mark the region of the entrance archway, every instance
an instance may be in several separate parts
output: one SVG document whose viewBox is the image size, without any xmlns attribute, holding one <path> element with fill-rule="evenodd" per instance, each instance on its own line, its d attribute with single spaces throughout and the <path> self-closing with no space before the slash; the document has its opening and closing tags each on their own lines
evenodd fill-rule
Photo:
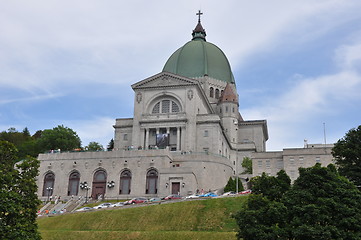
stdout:
<svg viewBox="0 0 361 240">
<path fill-rule="evenodd" d="M 55 176 L 53 172 L 50 172 L 46 174 L 44 178 L 43 191 L 42 196 L 52 196 L 54 188 Z"/>
<path fill-rule="evenodd" d="M 157 194 L 157 189 L 158 173 L 156 169 L 152 169 L 147 172 L 146 181 L 146 194 Z"/>
<path fill-rule="evenodd" d="M 92 196 L 91 194 L 92 199 L 97 199 L 100 197 L 104 198 L 105 193 L 106 189 L 106 182 L 107 178 L 106 173 L 104 170 L 99 170 L 94 173 L 94 174 L 92 186 Z"/>
<path fill-rule="evenodd" d="M 77 196 L 78 194 L 80 178 L 80 176 L 79 172 L 74 172 L 69 175 L 68 191 L 68 196 Z"/>
<path fill-rule="evenodd" d="M 120 180 L 120 185 L 119 194 L 130 194 L 131 190 L 131 172 L 129 170 L 125 170 L 121 173 Z"/>
</svg>

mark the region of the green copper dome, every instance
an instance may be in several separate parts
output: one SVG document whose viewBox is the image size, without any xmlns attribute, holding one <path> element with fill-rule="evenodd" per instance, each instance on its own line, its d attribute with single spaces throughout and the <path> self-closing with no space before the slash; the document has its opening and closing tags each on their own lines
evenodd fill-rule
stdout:
<svg viewBox="0 0 361 240">
<path fill-rule="evenodd" d="M 192 34 L 193 39 L 173 53 L 167 61 L 163 69 L 163 72 L 168 72 L 191 78 L 207 76 L 212 78 L 231 83 L 234 83 L 234 79 L 229 62 L 222 50 L 215 45 L 206 41 L 205 37 L 206 35 L 205 31 L 202 26 L 199 19 L 197 25 Z"/>
</svg>

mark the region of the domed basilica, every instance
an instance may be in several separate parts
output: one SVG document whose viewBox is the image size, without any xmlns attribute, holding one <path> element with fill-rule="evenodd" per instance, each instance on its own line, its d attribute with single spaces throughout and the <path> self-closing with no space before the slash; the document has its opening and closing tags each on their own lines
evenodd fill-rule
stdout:
<svg viewBox="0 0 361 240">
<path fill-rule="evenodd" d="M 269 173 L 274 174 L 277 169 L 285 168 L 286 156 L 281 152 L 266 153 L 268 133 L 266 120 L 244 120 L 239 111 L 239 104 L 235 81 L 228 59 L 221 49 L 206 40 L 206 32 L 201 23 L 199 11 L 198 23 L 192 33 L 192 39 L 173 53 L 166 62 L 162 71 L 131 86 L 134 91 L 134 117 L 115 119 L 114 149 L 110 151 L 94 152 L 70 152 L 39 154 L 41 165 L 38 180 L 38 194 L 40 199 L 46 199 L 49 195 L 60 196 L 64 199 L 76 196 L 101 197 L 109 199 L 128 199 L 134 197 L 161 197 L 174 193 L 184 196 L 203 191 L 222 191 L 229 178 L 238 175 L 243 172 L 241 164 L 244 157 L 253 158 L 254 176 L 268 169 L 265 161 L 269 161 Z M 297 154 L 291 155 L 297 160 Z"/>
</svg>

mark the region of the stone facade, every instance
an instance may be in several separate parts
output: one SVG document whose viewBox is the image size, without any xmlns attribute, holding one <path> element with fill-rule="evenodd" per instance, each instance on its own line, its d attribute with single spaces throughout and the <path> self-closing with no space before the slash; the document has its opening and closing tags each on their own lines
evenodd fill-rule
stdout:
<svg viewBox="0 0 361 240">
<path fill-rule="evenodd" d="M 292 149 L 281 152 L 266 152 L 266 142 L 268 138 L 267 120 L 244 120 L 239 111 L 238 94 L 230 66 L 223 52 L 214 45 L 205 42 L 205 32 L 199 21 L 193 33 L 194 38 L 171 56 L 162 72 L 131 85 L 134 92 L 134 114 L 132 118 L 115 119 L 114 146 L 113 151 L 95 152 L 63 152 L 40 154 L 40 173 L 37 180 L 39 198 L 45 199 L 52 195 L 60 196 L 64 199 L 80 196 L 86 196 L 94 198 L 104 197 L 110 199 L 128 199 L 134 197 L 162 197 L 172 193 L 178 193 L 184 196 L 203 190 L 222 191 L 229 178 L 243 173 L 241 162 L 244 157 L 254 158 L 253 167 L 256 175 L 264 171 L 274 175 L 280 169 L 286 169 L 293 179 L 297 176 L 296 167 L 302 155 L 304 166 L 311 165 L 313 156 L 319 156 L 320 161 L 330 161 L 330 148 L 324 153 L 322 148 Z M 182 68 L 182 75 L 175 73 Z M 294 160 L 293 166 L 290 161 L 292 155 Z M 192 76 L 196 72 L 202 76 Z"/>
<path fill-rule="evenodd" d="M 134 103 L 134 118 L 116 119 L 113 151 L 99 152 L 80 152 L 40 154 L 38 158 L 41 162 L 40 175 L 38 180 L 39 190 L 39 196 L 46 198 L 50 195 L 62 196 L 66 198 L 79 195 L 83 196 L 88 195 L 94 198 L 101 196 L 108 198 L 129 198 L 139 196 L 163 196 L 173 193 L 179 193 L 184 196 L 192 193 L 211 190 L 213 191 L 222 190 L 230 177 L 242 171 L 239 161 L 253 152 L 265 150 L 265 143 L 268 137 L 266 121 L 262 120 L 254 121 L 244 121 L 238 110 L 238 102 L 220 101 L 221 96 L 210 95 L 209 85 L 200 82 L 207 82 L 207 77 L 195 79 L 191 79 L 165 72 L 156 75 L 132 85 L 135 94 Z M 218 88 L 220 93 L 225 90 L 227 84 L 219 80 Z M 85 182 L 89 185 L 89 190 L 79 188 L 80 184 Z M 163 146 L 159 138 L 163 136 L 166 142 Z M 231 89 L 236 89 L 233 84 Z"/>
<path fill-rule="evenodd" d="M 299 175 L 298 168 L 306 168 L 314 166 L 317 162 L 324 166 L 333 163 L 333 158 L 331 152 L 334 144 L 305 144 L 304 148 L 297 148 L 283 149 L 283 151 L 252 153 L 251 158 L 252 158 L 253 176 L 259 176 L 264 172 L 272 176 L 276 176 L 277 172 L 283 169 L 290 177 L 292 181 L 296 180 Z"/>
</svg>

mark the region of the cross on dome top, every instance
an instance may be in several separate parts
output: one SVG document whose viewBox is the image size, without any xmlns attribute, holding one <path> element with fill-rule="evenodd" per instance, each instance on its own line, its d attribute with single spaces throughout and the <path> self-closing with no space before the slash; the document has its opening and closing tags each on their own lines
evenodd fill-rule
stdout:
<svg viewBox="0 0 361 240">
<path fill-rule="evenodd" d="M 204 40 L 205 42 L 206 38 L 205 40 L 206 34 L 205 29 L 202 27 L 201 22 L 201 15 L 203 15 L 203 13 L 199 10 L 196 14 L 198 17 L 198 24 L 197 24 L 195 29 L 193 31 L 192 36 L 193 36 L 192 40 Z"/>
<path fill-rule="evenodd" d="M 201 16 L 202 15 L 204 14 L 199 10 L 198 13 L 195 14 L 198 15 L 198 21 L 200 24 L 201 20 L 200 22 Z"/>
</svg>

